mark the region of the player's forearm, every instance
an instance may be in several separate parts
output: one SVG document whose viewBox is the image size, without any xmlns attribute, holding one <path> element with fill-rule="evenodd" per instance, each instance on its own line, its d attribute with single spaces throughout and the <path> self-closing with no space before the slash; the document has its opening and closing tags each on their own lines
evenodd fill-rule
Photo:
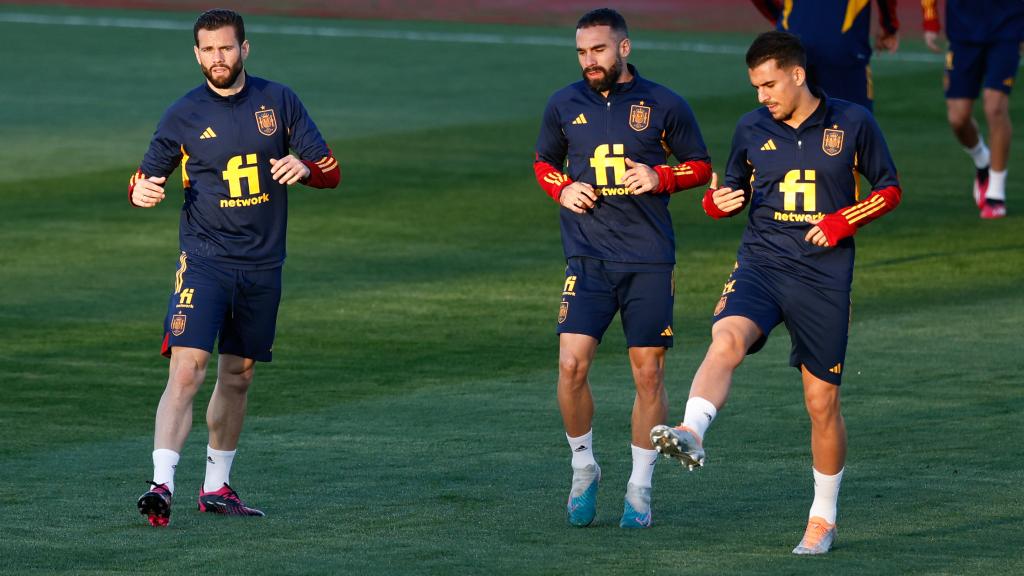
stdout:
<svg viewBox="0 0 1024 576">
<path fill-rule="evenodd" d="M 567 186 L 572 183 L 571 179 L 552 165 L 546 162 L 538 160 L 534 164 L 535 175 L 540 186 L 552 199 L 558 202 L 560 197 L 561 191 Z"/>
<path fill-rule="evenodd" d="M 817 225 L 825 235 L 829 245 L 834 246 L 843 239 L 853 236 L 858 229 L 877 219 L 896 208 L 901 201 L 902 194 L 899 186 L 889 186 L 872 192 L 867 198 L 853 205 L 828 215 L 822 220 Z"/>
<path fill-rule="evenodd" d="M 923 19 L 923 31 L 939 33 L 941 28 L 938 12 L 937 0 L 922 0 L 921 2 Z"/>
<path fill-rule="evenodd" d="M 302 159 L 302 163 L 309 169 L 310 173 L 302 182 L 306 186 L 323 189 L 330 188 L 336 188 L 340 182 L 341 176 L 340 166 L 331 152 L 316 162 Z"/>
<path fill-rule="evenodd" d="M 711 179 L 712 167 L 709 161 L 698 160 L 691 160 L 675 166 L 659 165 L 653 167 L 659 178 L 659 186 L 655 193 L 672 193 L 706 184 Z"/>
</svg>

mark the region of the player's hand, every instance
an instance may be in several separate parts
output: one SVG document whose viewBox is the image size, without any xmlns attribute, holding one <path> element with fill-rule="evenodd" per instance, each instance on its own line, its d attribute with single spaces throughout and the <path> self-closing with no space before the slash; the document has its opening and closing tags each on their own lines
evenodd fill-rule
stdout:
<svg viewBox="0 0 1024 576">
<path fill-rule="evenodd" d="M 622 183 L 625 186 L 634 194 L 641 194 L 654 191 L 658 189 L 660 183 L 658 175 L 654 169 L 647 165 L 635 162 L 627 157 L 624 162 L 628 168 L 623 176 Z"/>
<path fill-rule="evenodd" d="M 165 198 L 165 193 L 163 185 L 167 179 L 166 177 L 148 177 L 148 178 L 137 180 L 132 190 L 132 195 L 131 200 L 134 205 L 139 207 L 148 208 L 154 207 Z"/>
<path fill-rule="evenodd" d="M 880 31 L 876 37 L 875 48 L 879 50 L 891 53 L 895 53 L 899 47 L 899 37 L 898 32 L 890 34 L 885 33 L 884 31 Z"/>
<path fill-rule="evenodd" d="M 271 175 L 274 180 L 281 184 L 290 185 L 308 177 L 311 174 L 309 168 L 299 159 L 293 155 L 289 154 L 279 160 L 271 158 Z"/>
<path fill-rule="evenodd" d="M 924 31 L 924 40 L 926 45 L 931 51 L 936 52 L 942 52 L 942 48 L 940 44 L 939 35 L 937 32 L 931 31 Z"/>
<path fill-rule="evenodd" d="M 717 173 L 713 173 L 709 188 L 713 189 L 712 200 L 717 208 L 723 212 L 730 214 L 735 211 L 742 208 L 744 204 L 745 191 L 741 189 L 735 190 L 727 187 L 719 188 L 717 186 L 718 182 Z"/>
<path fill-rule="evenodd" d="M 806 241 L 816 246 L 823 247 L 828 247 L 829 245 L 826 235 L 817 224 L 823 219 L 819 218 L 811 222 L 815 225 L 805 234 L 805 241 Z"/>
<path fill-rule="evenodd" d="M 574 182 L 562 189 L 559 199 L 559 203 L 566 208 L 576 213 L 581 214 L 594 207 L 598 198 L 597 194 L 590 184 L 582 182 Z"/>
</svg>

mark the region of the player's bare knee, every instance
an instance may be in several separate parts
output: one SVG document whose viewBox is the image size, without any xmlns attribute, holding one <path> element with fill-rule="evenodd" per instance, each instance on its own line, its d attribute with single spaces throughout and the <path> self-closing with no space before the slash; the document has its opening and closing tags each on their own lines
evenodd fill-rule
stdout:
<svg viewBox="0 0 1024 576">
<path fill-rule="evenodd" d="M 987 98 L 984 102 L 984 112 L 989 126 L 999 123 L 1000 124 L 1009 122 L 1008 100 L 1003 99 Z"/>
<path fill-rule="evenodd" d="M 247 369 L 221 370 L 218 376 L 218 386 L 239 394 L 247 392 L 254 378 L 254 367 L 250 365 Z"/>
<path fill-rule="evenodd" d="M 950 107 L 947 111 L 947 116 L 948 122 L 953 131 L 958 134 L 972 131 L 973 127 L 973 121 L 970 108 L 954 107 Z"/>
<path fill-rule="evenodd" d="M 730 331 L 719 331 L 714 334 L 712 342 L 707 353 L 707 358 L 717 365 L 736 368 L 742 361 L 746 352 L 742 339 L 734 333 Z"/>
<path fill-rule="evenodd" d="M 805 394 L 805 403 L 808 414 L 814 423 L 828 424 L 835 421 L 841 417 L 839 397 L 837 389 L 834 393 L 817 392 L 812 392 Z"/>
<path fill-rule="evenodd" d="M 573 382 L 585 382 L 589 369 L 589 362 L 579 358 L 571 354 L 564 353 L 559 356 L 559 371 L 561 379 Z"/>
<path fill-rule="evenodd" d="M 654 395 L 659 395 L 663 387 L 664 372 L 655 364 L 649 365 L 633 366 L 633 374 L 638 394 L 647 396 Z"/>
</svg>

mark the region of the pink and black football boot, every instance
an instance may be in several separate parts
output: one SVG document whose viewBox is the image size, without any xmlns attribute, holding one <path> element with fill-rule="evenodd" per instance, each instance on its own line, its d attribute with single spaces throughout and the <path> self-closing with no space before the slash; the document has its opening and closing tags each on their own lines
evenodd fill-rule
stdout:
<svg viewBox="0 0 1024 576">
<path fill-rule="evenodd" d="M 249 507 L 241 501 L 237 494 L 226 482 L 219 490 L 212 492 L 201 492 L 198 501 L 199 511 L 234 516 L 266 516 L 263 512 L 257 509 Z"/>
<path fill-rule="evenodd" d="M 141 496 L 138 500 L 137 505 L 140 513 L 148 517 L 148 522 L 155 527 L 165 527 L 169 524 L 171 513 L 172 494 L 167 485 L 168 484 L 156 484 L 155 482 L 149 481 L 153 488 Z"/>
</svg>

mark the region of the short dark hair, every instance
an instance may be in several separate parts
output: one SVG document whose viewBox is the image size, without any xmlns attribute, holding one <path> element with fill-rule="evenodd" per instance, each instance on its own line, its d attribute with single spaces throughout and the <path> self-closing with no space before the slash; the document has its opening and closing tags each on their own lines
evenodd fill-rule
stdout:
<svg viewBox="0 0 1024 576">
<path fill-rule="evenodd" d="M 620 13 L 613 9 L 609 8 L 599 8 L 586 13 L 578 20 L 576 30 L 597 26 L 609 26 L 612 30 L 623 38 L 628 38 L 628 28 L 625 19 Z"/>
<path fill-rule="evenodd" d="M 245 41 L 245 32 L 243 19 L 239 13 L 226 9 L 211 9 L 201 14 L 194 25 L 194 37 L 196 46 L 199 47 L 198 36 L 198 31 L 201 30 L 213 31 L 228 26 L 234 27 L 238 43 L 241 44 Z"/>
<path fill-rule="evenodd" d="M 746 61 L 748 68 L 752 69 L 757 67 L 769 60 L 775 60 L 778 68 L 787 68 L 797 65 L 806 68 L 806 52 L 798 37 L 790 33 L 781 31 L 769 31 L 759 35 L 751 45 L 746 54 Z"/>
</svg>

